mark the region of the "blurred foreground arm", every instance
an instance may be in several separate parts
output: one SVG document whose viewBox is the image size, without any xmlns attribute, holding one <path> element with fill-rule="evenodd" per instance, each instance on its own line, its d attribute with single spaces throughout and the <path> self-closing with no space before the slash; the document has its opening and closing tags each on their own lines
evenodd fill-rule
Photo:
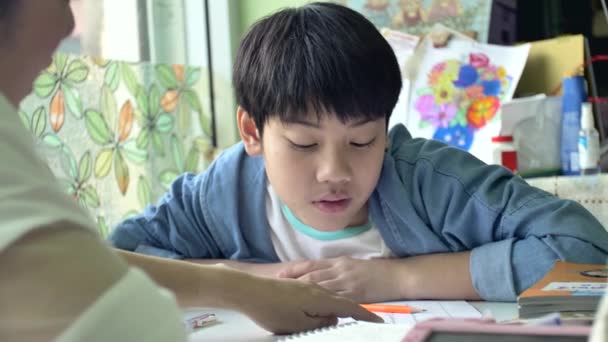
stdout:
<svg viewBox="0 0 608 342">
<path fill-rule="evenodd" d="M 118 340 L 141 337 L 149 341 L 180 340 L 185 338 L 177 308 L 171 298 L 164 297 L 152 283 L 143 278 L 143 283 L 149 291 L 144 292 L 140 284 L 138 288 L 125 287 L 121 279 L 133 272 L 124 261 L 113 253 L 96 234 L 70 223 L 56 223 L 28 233 L 0 253 L 0 268 L 3 274 L 0 281 L 0 340 L 39 341 L 68 336 L 76 338 L 90 336 L 97 331 Z M 339 297 L 316 285 L 293 280 L 280 281 L 256 277 L 221 266 L 206 266 L 124 252 L 119 252 L 130 263 L 143 269 L 161 285 L 174 291 L 181 305 L 213 306 L 238 310 L 249 316 L 263 328 L 276 333 L 286 333 L 311 329 L 337 323 L 337 317 L 353 317 L 357 319 L 376 321 L 378 317 L 347 299 Z M 106 315 L 121 317 L 121 313 L 132 315 L 132 303 L 149 302 L 145 310 L 134 308 L 138 313 L 122 326 L 106 330 L 102 325 L 113 320 Z M 117 303 L 116 297 L 128 297 Z M 97 316 L 91 318 L 91 311 L 96 311 Z M 110 304 L 112 310 L 103 310 Z M 83 319 L 87 322 L 82 329 Z M 130 293 L 117 293 L 124 290 Z"/>
<path fill-rule="evenodd" d="M 263 328 L 275 333 L 286 333 L 307 330 L 337 323 L 337 317 L 352 317 L 359 320 L 382 321 L 379 317 L 367 311 L 352 301 L 334 294 L 315 284 L 293 280 L 278 280 L 250 275 L 222 265 L 209 266 L 182 261 L 154 257 L 118 250 L 117 252 L 132 265 L 142 268 L 160 285 L 174 291 L 180 304 L 184 306 L 206 306 L 227 308 L 237 310 L 247 315 Z"/>
<path fill-rule="evenodd" d="M 0 340 L 30 340 L 41 341 L 55 338 L 71 325 L 80 315 L 127 272 L 127 265 L 119 258 L 114 255 L 92 231 L 75 227 L 70 223 L 56 223 L 30 232 L 0 253 L 0 268 L 3 274 L 0 280 Z"/>
</svg>

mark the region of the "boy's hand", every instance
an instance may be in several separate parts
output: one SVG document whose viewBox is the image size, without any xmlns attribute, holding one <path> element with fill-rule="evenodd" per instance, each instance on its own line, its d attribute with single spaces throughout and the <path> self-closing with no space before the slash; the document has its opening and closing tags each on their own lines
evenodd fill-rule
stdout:
<svg viewBox="0 0 608 342">
<path fill-rule="evenodd" d="M 394 266 L 396 264 L 389 259 L 381 259 L 361 260 L 348 257 L 339 257 L 335 258 L 312 261 L 291 262 L 277 275 L 282 278 L 291 278 L 316 283 L 340 295 L 345 296 L 361 303 L 378 302 L 400 298 L 400 284 L 403 279 L 399 280 L 397 271 Z"/>
<path fill-rule="evenodd" d="M 355 319 L 380 323 L 384 321 L 378 316 L 366 310 L 351 300 L 337 295 L 317 285 L 293 280 L 282 280 L 253 277 L 254 281 L 245 282 L 239 286 L 248 286 L 247 294 L 248 298 L 241 302 L 238 309 L 247 315 L 263 328 L 274 333 L 283 334 L 309 330 L 336 324 L 338 317 L 351 317 Z"/>
</svg>

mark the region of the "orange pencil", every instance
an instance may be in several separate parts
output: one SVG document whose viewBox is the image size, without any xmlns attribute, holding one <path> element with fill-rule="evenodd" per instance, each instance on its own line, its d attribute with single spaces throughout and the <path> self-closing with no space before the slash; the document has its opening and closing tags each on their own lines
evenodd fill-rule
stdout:
<svg viewBox="0 0 608 342">
<path fill-rule="evenodd" d="M 408 314 L 417 313 L 425 311 L 424 309 L 416 308 L 411 306 L 405 305 L 401 305 L 379 304 L 361 304 L 361 306 L 370 311 L 374 312 L 391 313 L 395 313 Z"/>
</svg>

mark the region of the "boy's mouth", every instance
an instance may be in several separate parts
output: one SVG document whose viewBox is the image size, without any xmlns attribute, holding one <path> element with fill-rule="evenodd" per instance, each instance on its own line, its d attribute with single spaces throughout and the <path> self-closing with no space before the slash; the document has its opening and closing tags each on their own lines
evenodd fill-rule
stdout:
<svg viewBox="0 0 608 342">
<path fill-rule="evenodd" d="M 327 213 L 334 214 L 343 212 L 349 205 L 352 199 L 348 198 L 343 198 L 339 199 L 324 199 L 316 201 L 313 201 L 313 205 L 322 212 Z"/>
</svg>

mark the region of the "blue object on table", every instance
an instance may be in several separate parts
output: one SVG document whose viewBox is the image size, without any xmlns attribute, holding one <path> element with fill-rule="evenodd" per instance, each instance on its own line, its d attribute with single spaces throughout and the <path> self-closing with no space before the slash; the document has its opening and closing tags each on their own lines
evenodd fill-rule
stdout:
<svg viewBox="0 0 608 342">
<path fill-rule="evenodd" d="M 563 79 L 562 117 L 561 124 L 561 139 L 560 152 L 562 173 L 565 175 L 576 175 L 580 173 L 579 166 L 578 141 L 578 135 L 581 125 L 581 107 L 586 98 L 585 81 L 583 76 L 568 77 Z"/>
</svg>

